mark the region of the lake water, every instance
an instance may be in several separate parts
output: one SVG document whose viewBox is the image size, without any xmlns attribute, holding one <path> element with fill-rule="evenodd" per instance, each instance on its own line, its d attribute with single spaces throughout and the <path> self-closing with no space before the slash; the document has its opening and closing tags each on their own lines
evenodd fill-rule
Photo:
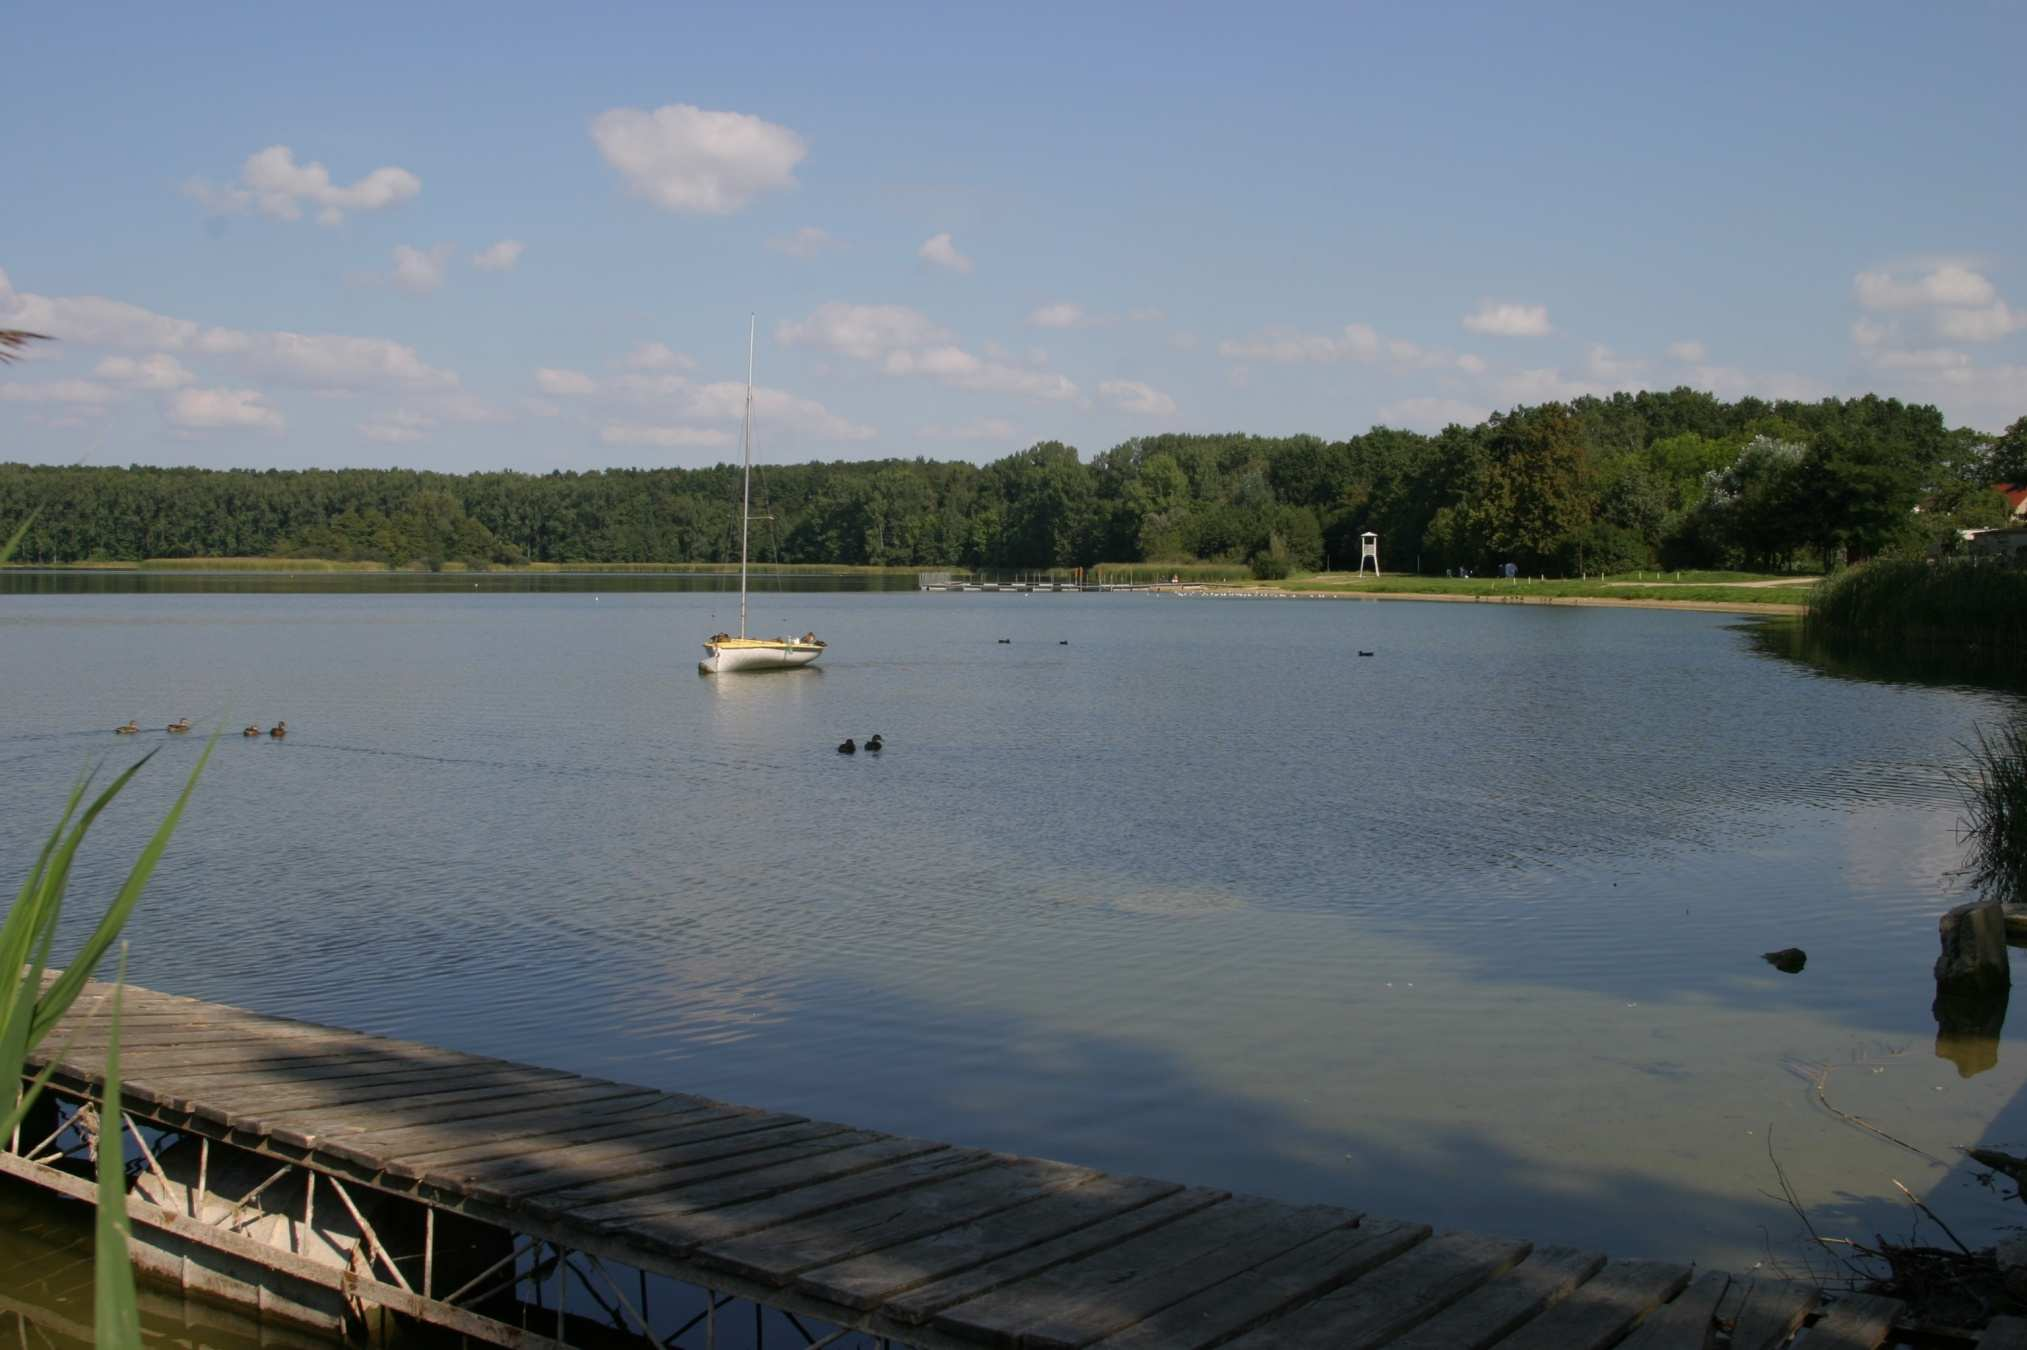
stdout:
<svg viewBox="0 0 2027 1350">
<path fill-rule="evenodd" d="M 0 853 L 19 874 L 79 770 L 161 751 L 96 834 L 77 871 L 77 909 L 97 907 L 204 747 L 202 737 L 112 737 L 126 718 L 229 728 L 131 931 L 135 983 L 293 1016 L 912 1134 L 1463 1227 L 1746 1269 L 1770 1256 L 1801 1269 L 1800 1223 L 1776 1200 L 1770 1146 L 1824 1234 L 1907 1233 L 1903 1180 L 1972 1240 L 2019 1217 L 1959 1164 L 1957 1146 L 2027 1139 L 2027 1058 L 2009 1043 L 1937 1055 L 1930 968 L 1958 854 L 1953 768 L 1973 730 L 2019 708 L 2006 694 L 1836 677 L 1777 655 L 1737 616 L 1521 606 L 771 589 L 754 598 L 756 633 L 818 631 L 833 647 L 807 672 L 712 678 L 694 672 L 703 636 L 736 625 L 736 598 L 708 582 L 596 578 L 327 581 L 299 594 L 262 579 L 1 578 Z M 1926 1159 L 1833 1118 L 1809 1080 L 1828 1066 L 1830 1101 L 1926 1151 Z M 1804 946 L 1806 971 L 1780 975 L 1758 953 Z M 290 739 L 241 741 L 238 726 L 282 718 Z M 846 758 L 833 745 L 878 731 L 890 749 Z"/>
</svg>

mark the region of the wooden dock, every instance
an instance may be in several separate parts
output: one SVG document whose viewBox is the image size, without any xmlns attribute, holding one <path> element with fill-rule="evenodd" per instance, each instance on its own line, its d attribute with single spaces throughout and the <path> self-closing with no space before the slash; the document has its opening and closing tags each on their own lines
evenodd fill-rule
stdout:
<svg viewBox="0 0 2027 1350">
<path fill-rule="evenodd" d="M 393 1313 L 501 1345 L 883 1345 L 1141 1350 L 1218 1346 L 1542 1350 L 1705 1347 L 1768 1350 L 1800 1337 L 1807 1350 L 1895 1345 L 1899 1304 L 1855 1295 L 1824 1305 L 1817 1289 L 1514 1239 L 1449 1232 L 1340 1207 L 1297 1204 L 872 1131 L 262 1015 L 129 987 L 121 1043 L 133 1217 L 146 1268 L 199 1294 L 254 1304 L 278 1318 L 334 1330 Z M 94 984 L 44 1046 L 63 1097 L 0 1152 L 0 1170 L 89 1204 L 82 1160 L 114 1128 L 94 1113 L 109 1025 L 110 988 Z M 1955 1344 L 2027 1348 L 2027 1323 L 2004 1322 Z"/>
</svg>

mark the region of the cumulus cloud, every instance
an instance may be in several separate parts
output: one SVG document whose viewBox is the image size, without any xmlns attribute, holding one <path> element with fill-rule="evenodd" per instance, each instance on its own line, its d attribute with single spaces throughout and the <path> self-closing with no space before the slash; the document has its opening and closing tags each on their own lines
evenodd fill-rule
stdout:
<svg viewBox="0 0 2027 1350">
<path fill-rule="evenodd" d="M 511 271 L 516 267 L 525 247 L 521 240 L 503 239 L 471 256 L 470 261 L 473 266 L 486 271 Z"/>
<path fill-rule="evenodd" d="M 931 237 L 918 248 L 918 257 L 939 267 L 968 275 L 973 269 L 973 261 L 957 249 L 950 232 L 942 232 Z"/>
<path fill-rule="evenodd" d="M 1462 318 L 1462 326 L 1471 332 L 1492 336 L 1515 337 L 1544 337 L 1552 331 L 1546 306 L 1504 302 L 1484 301 L 1477 311 Z"/>
<path fill-rule="evenodd" d="M 1092 320 L 1081 305 L 1070 301 L 1057 301 L 1038 307 L 1029 314 L 1027 322 L 1034 327 L 1058 329 L 1071 329 L 1089 325 Z"/>
<path fill-rule="evenodd" d="M 408 170 L 390 166 L 377 168 L 348 186 L 336 185 L 321 162 L 297 164 L 290 146 L 274 145 L 248 156 L 237 182 L 220 187 L 195 179 L 185 184 L 184 193 L 218 214 L 239 214 L 254 209 L 271 218 L 292 221 L 302 218 L 305 206 L 316 207 L 319 222 L 330 226 L 341 222 L 347 211 L 374 211 L 397 205 L 420 194 L 422 180 Z"/>
<path fill-rule="evenodd" d="M 426 431 L 435 426 L 435 420 L 406 410 L 401 410 L 375 421 L 358 423 L 357 430 L 368 439 L 381 443 L 395 444 L 412 442 L 422 439 Z"/>
<path fill-rule="evenodd" d="M 1472 375 L 1481 375 L 1488 369 L 1487 363 L 1483 358 L 1471 353 L 1463 353 L 1456 358 L 1456 367 Z"/>
<path fill-rule="evenodd" d="M 0 271 L 0 326 L 26 328 L 84 346 L 175 353 L 216 360 L 243 373 L 322 390 L 349 391 L 371 388 L 448 389 L 458 385 L 456 374 L 429 366 L 410 345 L 379 338 L 206 327 L 195 322 L 161 315 L 131 304 L 102 297 L 52 297 L 14 291 L 5 273 Z"/>
<path fill-rule="evenodd" d="M 918 434 L 923 439 L 991 442 L 1006 443 L 1017 439 L 1019 433 L 1013 423 L 1003 418 L 983 418 L 957 425 L 926 424 L 919 429 Z"/>
<path fill-rule="evenodd" d="M 1593 343 L 1588 348 L 1586 359 L 1586 371 L 1594 379 L 1608 383 L 1624 383 L 1637 380 L 1648 364 L 1645 360 L 1622 357 L 1603 344 Z"/>
<path fill-rule="evenodd" d="M 1981 308 L 1952 308 L 1940 310 L 1935 317 L 1935 329 L 1941 336 L 1962 341 L 1985 342 L 1995 341 L 2027 327 L 2027 313 L 2012 311 L 2004 301 L 1997 301 Z"/>
<path fill-rule="evenodd" d="M 947 332 L 919 311 L 900 305 L 865 305 L 831 302 L 820 306 L 805 320 L 777 324 L 775 340 L 785 345 L 810 345 L 862 360 L 875 360 L 893 348 L 914 346 L 946 339 Z"/>
<path fill-rule="evenodd" d="M 1490 410 L 1463 400 L 1443 397 L 1423 396 L 1403 399 L 1387 404 L 1378 410 L 1378 424 L 1415 429 L 1438 430 L 1450 424 L 1470 426 L 1483 422 L 1490 416 Z"/>
<path fill-rule="evenodd" d="M 1683 340 L 1670 344 L 1666 350 L 1669 357 L 1677 361 L 1692 364 L 1702 364 L 1707 360 L 1708 354 L 1704 342 L 1693 340 Z"/>
<path fill-rule="evenodd" d="M 804 320 L 778 324 L 775 339 L 785 345 L 817 346 L 863 362 L 876 362 L 888 375 L 929 377 L 951 387 L 967 390 L 1014 393 L 1056 402 L 1077 397 L 1077 386 L 1060 375 L 1021 367 L 999 358 L 982 358 L 952 343 L 949 334 L 925 315 L 908 307 L 889 305 L 855 305 L 835 302 L 822 305 Z"/>
<path fill-rule="evenodd" d="M 622 363 L 627 369 L 641 371 L 695 369 L 697 362 L 687 354 L 678 352 L 659 342 L 645 342 L 636 347 Z"/>
<path fill-rule="evenodd" d="M 1473 356 L 1460 356 L 1439 348 L 1426 348 L 1409 340 L 1385 337 L 1370 325 L 1353 322 L 1336 334 L 1312 334 L 1274 325 L 1243 338 L 1222 340 L 1217 348 L 1220 356 L 1230 360 L 1261 361 L 1278 364 L 1386 363 L 1405 368 L 1434 369 L 1448 368 L 1483 369 L 1483 363 Z"/>
<path fill-rule="evenodd" d="M 794 187 L 794 169 L 807 155 L 807 145 L 794 131 L 748 114 L 706 110 L 687 104 L 668 104 L 651 112 L 630 108 L 612 108 L 595 119 L 590 133 L 602 157 L 621 175 L 631 193 L 673 213 L 719 215 L 735 213 L 761 192 Z"/>
<path fill-rule="evenodd" d="M 754 417 L 757 427 L 790 429 L 824 439 L 858 441 L 870 440 L 878 435 L 876 428 L 854 422 L 825 408 L 821 403 L 777 389 L 756 386 L 753 392 Z M 742 382 L 722 381 L 688 388 L 688 411 L 693 417 L 738 420 L 744 415 L 746 387 Z"/>
<path fill-rule="evenodd" d="M 835 247 L 842 247 L 841 243 L 823 229 L 813 226 L 804 226 L 787 235 L 770 238 L 766 244 L 770 249 L 797 258 L 811 258 Z"/>
<path fill-rule="evenodd" d="M 1110 400 L 1117 410 L 1133 414 L 1160 417 L 1173 416 L 1178 407 L 1171 396 L 1144 383 L 1135 381 L 1114 380 L 1101 382 L 1097 389 L 1100 397 Z"/>
<path fill-rule="evenodd" d="M 152 391 L 165 391 L 193 383 L 196 377 L 172 356 L 165 353 L 158 353 L 139 359 L 123 356 L 111 356 L 102 360 L 94 370 L 94 376 L 131 388 Z"/>
<path fill-rule="evenodd" d="M 980 358 L 956 346 L 944 345 L 913 351 L 892 351 L 882 363 L 882 369 L 891 376 L 920 375 L 930 377 L 952 387 L 975 391 L 1012 393 L 1050 401 L 1064 401 L 1077 398 L 1078 386 L 1059 374 L 1029 369 Z"/>
<path fill-rule="evenodd" d="M 172 424 L 189 429 L 230 429 L 280 431 L 284 424 L 280 414 L 263 403 L 261 392 L 252 389 L 186 388 L 174 393 L 165 403 L 165 415 Z"/>
<path fill-rule="evenodd" d="M 396 246 L 393 250 L 394 266 L 386 279 L 394 286 L 412 295 L 425 295 L 439 288 L 446 278 L 448 265 L 454 252 L 454 245 L 440 244 L 426 251 L 407 245 Z"/>
<path fill-rule="evenodd" d="M 1868 309 L 1899 310 L 1938 306 L 1973 307 L 1989 305 L 1996 299 L 1996 292 L 1990 281 L 1970 267 L 1958 262 L 1943 262 L 1913 276 L 1899 275 L 1894 269 L 1860 272 L 1854 279 L 1854 290 L 1859 303 Z"/>
<path fill-rule="evenodd" d="M 549 368 L 538 368 L 535 373 L 537 386 L 544 393 L 557 396 L 586 396 L 597 392 L 597 382 L 588 375 L 578 371 Z"/>
<path fill-rule="evenodd" d="M 599 431 L 601 443 L 614 446 L 650 446 L 664 448 L 725 447 L 736 441 L 732 434 L 722 429 L 675 425 L 659 425 L 619 422 L 607 422 Z"/>
</svg>

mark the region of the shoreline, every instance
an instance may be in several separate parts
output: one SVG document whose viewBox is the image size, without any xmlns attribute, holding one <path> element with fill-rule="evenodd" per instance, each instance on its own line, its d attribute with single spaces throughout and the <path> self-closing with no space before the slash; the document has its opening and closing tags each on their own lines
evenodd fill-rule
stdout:
<svg viewBox="0 0 2027 1350">
<path fill-rule="evenodd" d="M 1185 597 L 1299 599 L 1362 601 L 1392 601 L 1586 607 L 1726 613 L 1788 617 L 1803 615 L 1805 605 L 1781 602 L 1757 602 L 1581 596 L 1541 596 L 1392 591 L 1296 591 L 1268 588 L 1196 588 L 1177 588 L 1163 592 Z"/>
</svg>

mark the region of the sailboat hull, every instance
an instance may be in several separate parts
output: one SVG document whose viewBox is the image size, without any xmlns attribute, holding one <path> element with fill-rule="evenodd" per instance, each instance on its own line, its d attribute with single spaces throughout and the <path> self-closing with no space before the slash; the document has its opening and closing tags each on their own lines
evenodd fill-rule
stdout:
<svg viewBox="0 0 2027 1350">
<path fill-rule="evenodd" d="M 707 655 L 699 663 L 699 672 L 713 674 L 792 669 L 810 665 L 820 657 L 825 649 L 822 644 L 760 639 L 733 639 L 704 645 Z"/>
</svg>

